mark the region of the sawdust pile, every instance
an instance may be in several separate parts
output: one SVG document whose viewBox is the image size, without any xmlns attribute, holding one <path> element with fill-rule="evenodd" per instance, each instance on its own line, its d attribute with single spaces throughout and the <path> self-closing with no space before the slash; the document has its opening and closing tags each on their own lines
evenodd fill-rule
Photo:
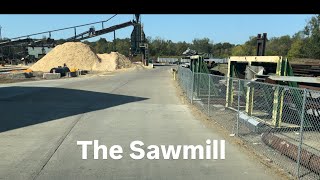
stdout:
<svg viewBox="0 0 320 180">
<path fill-rule="evenodd" d="M 104 53 L 106 54 L 97 54 L 100 60 L 99 62 L 94 64 L 92 70 L 97 71 L 113 71 L 117 69 L 128 68 L 132 67 L 132 64 L 130 60 L 123 55 L 119 53 L 115 52 L 111 52 L 110 54 Z"/>
<path fill-rule="evenodd" d="M 86 70 L 92 70 L 92 66 L 97 62 L 99 61 L 99 59 L 95 53 L 93 52 L 89 46 L 83 43 L 79 42 L 68 42 L 57 46 L 53 49 L 46 55 L 32 66 L 29 68 L 34 71 L 38 71 L 49 72 L 51 68 L 65 65 L 64 64 L 64 63 L 70 68 L 76 68 Z"/>
<path fill-rule="evenodd" d="M 31 70 L 36 71 L 49 72 L 52 68 L 65 65 L 66 64 L 69 68 L 74 68 L 83 70 L 94 71 L 112 71 L 123 68 L 128 68 L 132 66 L 131 62 L 123 55 L 119 53 L 115 52 L 108 54 L 97 54 L 87 45 L 83 43 L 79 42 L 68 42 L 57 46 L 41 59 L 34 64 L 34 65 L 30 67 Z"/>
</svg>

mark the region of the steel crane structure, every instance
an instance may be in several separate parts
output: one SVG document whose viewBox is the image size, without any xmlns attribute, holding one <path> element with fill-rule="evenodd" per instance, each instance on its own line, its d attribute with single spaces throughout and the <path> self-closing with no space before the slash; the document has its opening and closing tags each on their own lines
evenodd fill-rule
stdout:
<svg viewBox="0 0 320 180">
<path fill-rule="evenodd" d="M 66 42 L 73 42 L 80 41 L 99 36 L 109 33 L 114 33 L 114 41 L 115 39 L 115 31 L 126 27 L 133 26 L 133 30 L 131 34 L 131 46 L 130 50 L 131 56 L 135 56 L 141 54 L 143 62 L 147 65 L 148 51 L 148 46 L 146 42 L 145 36 L 142 25 L 140 19 L 140 14 L 135 14 L 135 19 L 124 23 L 119 24 L 104 28 L 104 23 L 110 20 L 117 15 L 114 15 L 108 19 L 104 21 L 94 22 L 76 26 L 69 27 L 47 31 L 31 34 L 9 39 L 0 42 L 0 60 L 6 60 L 7 63 L 13 60 L 19 61 L 20 58 L 24 58 L 31 55 L 28 51 L 28 46 L 33 48 L 37 47 L 42 48 L 46 47 L 49 48 L 53 48 L 57 43 L 57 41 L 51 38 L 51 34 L 54 32 L 66 30 L 70 29 L 74 29 L 74 36 L 65 39 Z M 77 28 L 79 27 L 91 25 L 101 23 L 102 27 L 100 30 L 96 30 L 94 27 L 90 27 L 89 30 L 81 33 L 77 33 Z M 49 37 L 46 39 L 35 39 L 30 37 L 37 35 L 41 35 L 42 34 L 49 34 Z M 42 52 L 46 53 L 45 51 Z M 16 50 L 19 49 L 19 51 Z"/>
</svg>

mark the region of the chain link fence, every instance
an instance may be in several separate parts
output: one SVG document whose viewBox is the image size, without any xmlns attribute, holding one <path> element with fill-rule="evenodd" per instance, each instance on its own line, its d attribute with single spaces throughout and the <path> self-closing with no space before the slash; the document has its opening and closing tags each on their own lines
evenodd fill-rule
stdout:
<svg viewBox="0 0 320 180">
<path fill-rule="evenodd" d="M 191 103 L 226 129 L 233 135 L 237 136 L 254 149 L 259 154 L 263 155 L 267 160 L 276 164 L 283 169 L 299 179 L 320 179 L 320 91 L 310 90 L 246 80 L 209 74 L 197 73 L 193 73 L 189 68 L 178 67 L 178 81 L 182 89 Z"/>
</svg>

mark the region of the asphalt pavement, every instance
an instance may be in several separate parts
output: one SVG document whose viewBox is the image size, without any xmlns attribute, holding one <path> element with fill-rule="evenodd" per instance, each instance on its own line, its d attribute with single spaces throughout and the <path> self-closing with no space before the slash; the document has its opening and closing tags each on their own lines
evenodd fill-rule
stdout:
<svg viewBox="0 0 320 180">
<path fill-rule="evenodd" d="M 155 160 L 144 159 L 134 160 L 129 155 L 132 151 L 129 146 L 132 141 L 139 140 L 145 143 L 144 150 L 147 151 L 147 145 L 190 145 L 205 144 L 206 139 L 221 140 L 222 136 L 207 127 L 192 114 L 187 105 L 183 104 L 178 96 L 170 72 L 170 67 L 163 66 L 152 69 L 138 69 L 126 72 L 112 73 L 106 75 L 67 79 L 28 82 L 0 85 L 0 158 L 0 179 L 144 179 L 269 179 L 279 179 L 273 174 L 268 173 L 262 164 L 254 160 L 227 141 L 225 148 L 226 159 L 196 160 L 189 159 L 167 160 L 162 158 Z M 93 148 L 89 145 L 88 152 L 88 160 L 81 159 L 82 150 L 76 141 L 92 141 L 99 139 L 99 143 L 107 146 L 120 145 L 123 149 L 123 158 L 119 160 L 111 159 L 93 159 Z"/>
</svg>

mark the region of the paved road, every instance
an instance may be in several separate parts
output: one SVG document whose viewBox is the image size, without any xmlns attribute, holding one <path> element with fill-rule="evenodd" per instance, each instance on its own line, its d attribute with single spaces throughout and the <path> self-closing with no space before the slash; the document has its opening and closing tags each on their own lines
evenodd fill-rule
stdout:
<svg viewBox="0 0 320 180">
<path fill-rule="evenodd" d="M 138 179 L 276 179 L 276 177 L 266 173 L 262 165 L 252 160 L 226 141 L 226 160 L 164 160 L 160 157 L 160 160 L 132 160 L 129 155 L 131 151 L 129 145 L 133 140 L 142 140 L 146 145 L 157 144 L 155 145 L 204 144 L 206 139 L 222 139 L 219 135 L 206 127 L 190 113 L 187 106 L 182 104 L 177 96 L 169 71 L 170 67 L 158 67 L 152 70 L 137 69 L 133 71 L 117 73 L 103 76 L 46 81 L 17 83 L 8 85 L 0 85 L 0 145 L 0 179 Z M 77 140 L 99 140 L 99 143 L 109 146 L 117 144 L 122 146 L 124 151 L 122 160 L 103 159 L 93 160 L 93 148 L 88 147 L 88 160 L 81 160 L 81 147 L 76 145 Z"/>
</svg>

